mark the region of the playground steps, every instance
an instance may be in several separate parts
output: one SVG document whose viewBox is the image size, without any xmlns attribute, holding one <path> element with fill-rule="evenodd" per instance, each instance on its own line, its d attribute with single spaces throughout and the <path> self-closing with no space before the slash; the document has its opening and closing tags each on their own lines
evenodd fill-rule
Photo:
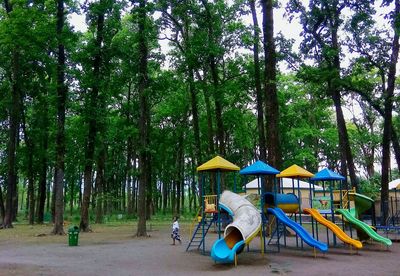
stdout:
<svg viewBox="0 0 400 276">
<path fill-rule="evenodd" d="M 286 230 L 286 227 L 278 220 L 276 220 L 275 223 L 277 224 L 269 239 L 267 244 L 270 245 L 275 245 L 279 244 L 279 241 L 280 239 L 284 234 Z M 275 216 L 274 219 L 275 221 Z"/>
<path fill-rule="evenodd" d="M 211 226 L 215 221 L 215 215 L 211 216 L 213 217 L 206 217 L 199 222 L 196 227 L 194 231 L 190 241 L 186 249 L 187 252 L 192 246 L 198 249 L 199 249 L 202 244 L 203 244 L 205 236 L 206 236 Z M 203 233 L 203 226 L 204 224 L 204 236 Z"/>
<path fill-rule="evenodd" d="M 349 207 L 349 195 L 347 190 L 344 190 L 342 196 L 342 204 L 341 208 L 346 209 L 350 208 Z"/>
</svg>

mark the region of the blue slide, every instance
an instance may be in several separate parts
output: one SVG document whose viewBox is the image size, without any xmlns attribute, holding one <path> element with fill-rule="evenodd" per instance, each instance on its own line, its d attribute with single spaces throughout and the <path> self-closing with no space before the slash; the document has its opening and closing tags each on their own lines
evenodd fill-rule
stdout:
<svg viewBox="0 0 400 276">
<path fill-rule="evenodd" d="M 213 244 L 211 252 L 211 256 L 214 261 L 222 263 L 233 263 L 235 260 L 235 255 L 242 250 L 245 245 L 245 241 L 241 239 L 238 235 L 235 235 L 237 237 L 233 237 L 233 242 L 229 242 L 226 237 L 218 240 Z M 220 202 L 220 208 L 224 210 L 232 217 L 234 217 L 232 210 Z"/>
<path fill-rule="evenodd" d="M 328 246 L 324 243 L 320 242 L 316 240 L 299 224 L 295 222 L 286 216 L 286 214 L 281 210 L 283 209 L 278 208 L 274 207 L 276 208 L 268 208 L 267 211 L 273 215 L 280 221 L 284 224 L 289 227 L 296 232 L 301 239 L 307 244 L 312 247 L 316 248 L 322 252 L 326 252 L 328 250 Z"/>
<path fill-rule="evenodd" d="M 232 248 L 230 248 L 225 239 L 219 239 L 213 244 L 211 254 L 212 259 L 216 262 L 223 263 L 233 263 L 235 262 L 235 258 L 238 253 L 242 251 L 245 245 L 245 241 L 243 240 L 236 242 Z"/>
</svg>

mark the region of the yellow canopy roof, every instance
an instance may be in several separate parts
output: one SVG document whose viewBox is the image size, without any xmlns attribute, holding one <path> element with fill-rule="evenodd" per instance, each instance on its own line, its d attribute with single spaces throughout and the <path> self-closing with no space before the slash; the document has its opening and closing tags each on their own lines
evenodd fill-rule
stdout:
<svg viewBox="0 0 400 276">
<path fill-rule="evenodd" d="M 285 177 L 298 177 L 309 178 L 314 176 L 315 175 L 306 170 L 295 164 L 284 170 L 279 174 L 276 176 L 280 178 Z"/>
<path fill-rule="evenodd" d="M 240 169 L 239 167 L 230 162 L 219 156 L 217 156 L 212 159 L 201 165 L 202 166 L 197 167 L 197 171 L 220 170 L 229 171 L 239 171 Z"/>
</svg>

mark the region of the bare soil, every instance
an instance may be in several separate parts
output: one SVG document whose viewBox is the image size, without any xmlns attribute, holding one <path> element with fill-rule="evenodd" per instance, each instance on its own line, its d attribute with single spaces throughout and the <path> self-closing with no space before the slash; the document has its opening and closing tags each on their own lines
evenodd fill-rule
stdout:
<svg viewBox="0 0 400 276">
<path fill-rule="evenodd" d="M 93 233 L 80 233 L 79 240 L 79 246 L 73 247 L 67 245 L 67 236 L 54 236 L 49 234 L 53 228 L 49 225 L 38 226 L 16 225 L 14 229 L 8 229 L 0 230 L 0 275 L 158 275 L 300 275 L 400 275 L 400 267 L 398 263 L 400 255 L 400 243 L 394 243 L 389 249 L 373 242 L 365 244 L 363 249 L 357 252 L 341 245 L 335 248 L 330 248 L 326 254 L 317 253 L 316 258 L 312 249 L 305 244 L 303 250 L 292 247 L 282 248 L 279 253 L 266 252 L 263 257 L 260 251 L 260 240 L 256 238 L 252 243 L 249 249 L 240 254 L 238 260 L 238 267 L 226 264 L 215 264 L 209 255 L 202 255 L 199 251 L 195 250 L 189 252 L 185 251 L 190 235 L 187 227 L 183 224 L 182 233 L 183 241 L 182 245 L 171 246 L 170 231 L 170 226 L 166 224 L 152 225 L 147 238 L 134 238 L 135 228 L 134 223 L 124 225 L 92 225 Z M 217 238 L 217 233 L 212 233 L 207 236 L 206 249 L 209 253 L 212 242 Z M 276 251 L 277 247 L 269 247 L 266 249 Z"/>
</svg>

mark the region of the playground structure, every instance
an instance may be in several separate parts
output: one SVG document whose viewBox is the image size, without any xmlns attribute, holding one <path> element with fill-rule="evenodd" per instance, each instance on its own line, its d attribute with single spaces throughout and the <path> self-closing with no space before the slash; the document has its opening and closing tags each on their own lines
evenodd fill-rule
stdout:
<svg viewBox="0 0 400 276">
<path fill-rule="evenodd" d="M 239 171 L 239 167 L 226 160 L 219 156 L 216 157 L 196 168 L 198 173 L 199 171 L 201 198 L 201 207 L 197 213 L 195 221 L 198 221 L 197 226 L 195 226 L 192 232 L 193 233 L 190 241 L 186 249 L 186 251 L 194 247 L 194 248 L 201 249 L 202 254 L 205 254 L 206 237 L 208 232 L 212 225 L 216 225 L 219 240 L 221 237 L 221 224 L 227 222 L 227 218 L 229 215 L 225 210 L 230 210 L 229 208 L 221 210 L 220 198 L 221 192 L 221 174 L 224 173 Z M 209 178 L 210 185 L 207 186 L 206 176 L 210 177 Z M 235 185 L 236 187 L 236 179 L 234 179 Z"/>
<path fill-rule="evenodd" d="M 225 263 L 230 263 L 234 262 L 237 266 L 237 254 L 243 250 L 244 246 L 249 244 L 258 233 L 261 233 L 261 218 L 260 213 L 255 206 L 250 203 L 249 201 L 237 194 L 227 191 L 223 191 L 219 204 L 221 209 L 223 209 L 233 216 L 233 222 L 226 227 L 224 233 L 224 237 L 214 242 L 211 252 L 211 256 L 216 262 Z M 263 239 L 261 234 L 261 244 Z"/>
<path fill-rule="evenodd" d="M 370 238 L 388 247 L 392 242 L 388 239 L 377 234 L 370 226 L 359 219 L 362 213 L 373 206 L 373 200 L 352 190 L 343 186 L 343 177 L 327 169 L 322 170 L 315 175 L 296 165 L 292 166 L 281 172 L 262 162 L 258 161 L 240 171 L 240 175 L 253 175 L 257 177 L 259 198 L 259 202 L 254 205 L 240 195 L 226 190 L 221 195 L 221 173 L 238 171 L 239 167 L 218 156 L 196 168 L 201 175 L 201 185 L 202 205 L 198 218 L 198 224 L 194 228 L 192 237 L 186 250 L 196 246 L 205 255 L 206 236 L 212 224 L 218 233 L 218 238 L 211 247 L 211 256 L 215 262 L 224 263 L 237 263 L 237 256 L 259 233 L 261 244 L 261 253 L 263 254 L 267 246 L 276 246 L 279 252 L 282 245 L 287 247 L 287 227 L 295 232 L 296 247 L 303 247 L 303 243 L 313 248 L 315 257 L 317 250 L 324 253 L 332 246 L 337 246 L 337 239 L 357 250 L 362 248 L 362 240 Z M 302 193 L 305 189 L 300 189 L 300 179 L 309 179 L 308 201 L 307 208 L 302 208 L 302 201 L 307 201 Z M 292 179 L 292 186 L 291 193 L 282 193 L 283 187 L 277 179 L 288 178 Z M 214 189 L 206 184 L 205 172 L 214 174 Z M 264 182 L 267 177 L 273 182 L 272 192 L 264 192 Z M 326 230 L 326 238 L 321 240 L 319 226 L 324 226 Z M 356 229 L 359 240 L 353 238 L 353 229 Z M 224 225 L 225 227 L 222 239 L 220 234 Z M 234 178 L 234 191 L 236 191 L 236 178 Z M 322 185 L 315 189 L 317 183 L 321 181 Z M 305 229 L 311 225 L 311 233 Z M 217 194 L 206 194 L 213 191 Z"/>
</svg>

